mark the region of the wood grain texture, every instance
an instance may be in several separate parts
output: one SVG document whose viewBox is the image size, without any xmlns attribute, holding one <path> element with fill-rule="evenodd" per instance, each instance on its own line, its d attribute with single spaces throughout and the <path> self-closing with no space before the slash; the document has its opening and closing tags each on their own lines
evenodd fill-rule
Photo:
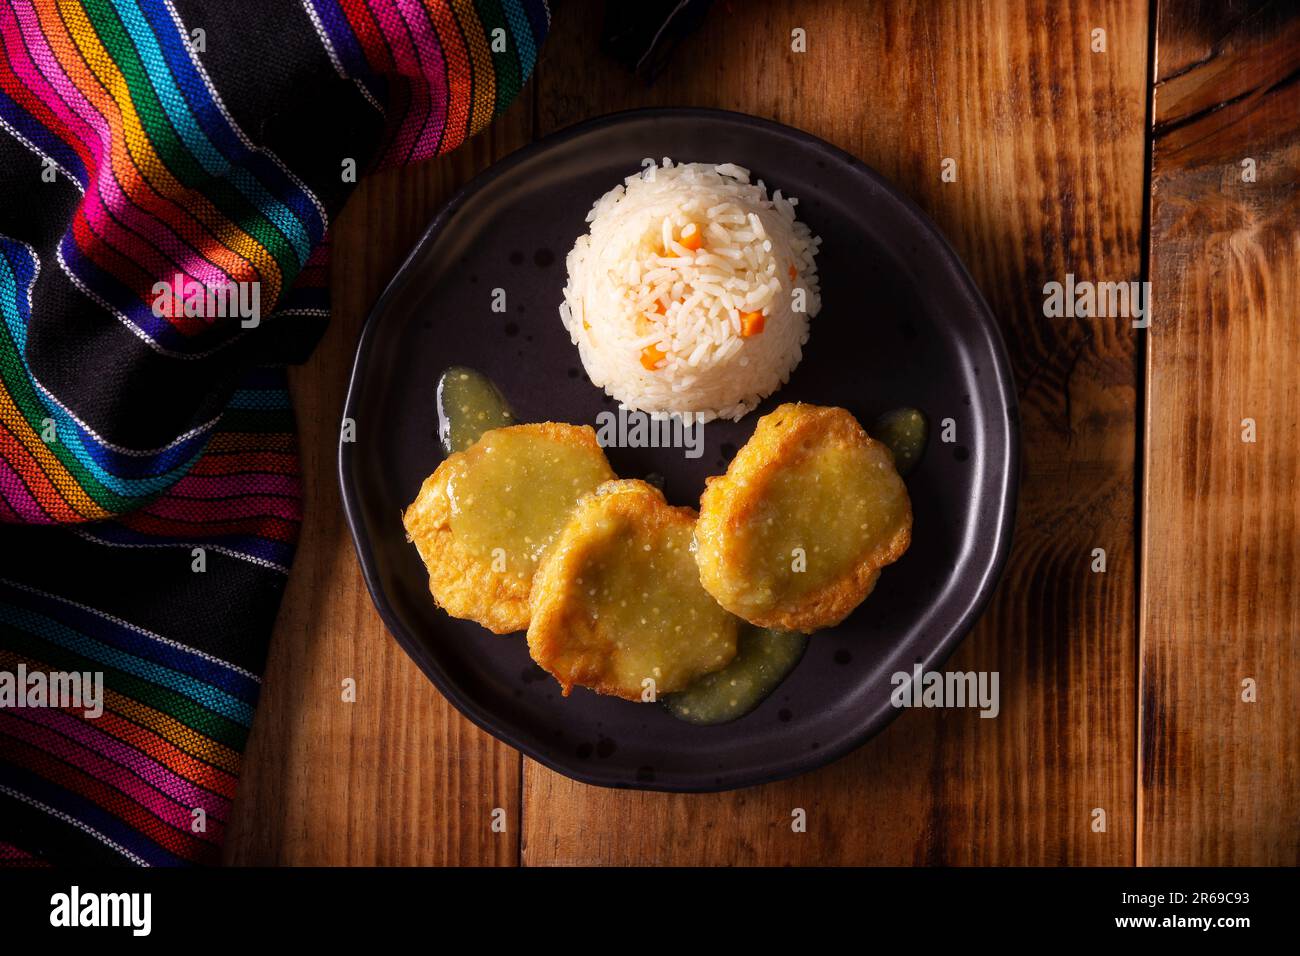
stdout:
<svg viewBox="0 0 1300 956">
<path fill-rule="evenodd" d="M 386 631 L 366 592 L 341 508 L 336 469 L 339 424 L 358 333 L 376 299 L 430 219 L 459 185 L 531 137 L 532 99 L 526 92 L 503 118 L 447 158 L 366 178 L 332 232 L 332 317 L 328 332 L 308 363 L 293 374 L 292 384 L 300 431 L 306 516 L 298 553 L 277 624 L 224 853 L 232 864 L 345 865 L 512 865 L 518 861 L 519 754 L 472 726 L 443 698 Z M 342 680 L 356 679 L 357 702 L 342 702 Z M 491 832 L 493 809 L 506 810 L 506 832 Z"/>
<path fill-rule="evenodd" d="M 1209 863 L 1300 863 L 1300 735 L 1295 722 L 1300 604 L 1294 590 L 1300 523 L 1300 234 L 1300 25 L 1285 4 L 1160 3 L 1153 131 L 1148 129 L 1147 4 L 1133 1 L 872 3 L 719 0 L 701 32 L 686 41 L 659 82 L 649 89 L 598 54 L 600 3 L 572 0 L 560 6 L 535 82 L 502 122 L 448 159 L 369 179 L 334 230 L 334 317 L 325 341 L 296 377 L 308 520 L 275 637 L 225 853 L 230 863 L 363 864 Z M 712 105 L 766 116 L 806 129 L 864 158 L 919 202 L 952 240 L 1003 324 L 1022 400 L 1024 472 L 1014 554 L 991 608 L 948 666 L 1001 672 L 1002 716 L 982 721 L 972 712 L 910 712 L 850 758 L 798 779 L 726 795 L 670 795 L 594 790 L 547 771 L 476 730 L 445 703 L 383 629 L 364 589 L 340 511 L 334 465 L 337 422 L 359 325 L 414 239 L 456 184 L 530 138 L 607 111 L 645 105 Z M 1145 470 L 1135 474 L 1139 373 L 1135 335 L 1127 319 L 1045 319 L 1042 288 L 1048 280 L 1138 280 L 1142 270 L 1145 145 L 1152 134 L 1149 267 L 1156 302 L 1146 350 Z M 1136 636 L 1134 478 L 1143 478 L 1141 645 Z M 358 703 L 341 703 L 340 680 L 358 680 Z M 807 53 L 789 52 L 792 28 L 807 30 Z M 507 810 L 507 834 L 490 832 L 492 808 Z M 1089 571 L 1095 547 L 1107 549 L 1107 573 Z M 939 180 L 943 157 L 957 160 L 957 182 Z M 1106 53 L 1090 52 L 1091 30 L 1106 29 Z M 1241 419 L 1256 420 L 1257 442 L 1241 443 Z M 1258 702 L 1239 700 L 1245 677 L 1258 682 Z M 1258 182 L 1242 183 L 1240 161 L 1255 159 Z M 790 831 L 793 809 L 807 811 L 807 833 Z M 1107 832 L 1092 832 L 1092 809 L 1106 809 Z"/>
<path fill-rule="evenodd" d="M 722 795 L 663 795 L 586 788 L 525 759 L 523 861 L 528 864 L 1133 863 L 1135 854 L 1136 644 L 1134 482 L 1137 368 L 1135 336 L 1127 319 L 1044 319 L 1042 285 L 1070 274 L 1100 281 L 1138 280 L 1141 265 L 1148 38 L 1147 5 L 1139 2 L 717 3 L 702 29 L 683 43 L 665 76 L 648 89 L 596 54 L 600 16 L 590 3 L 560 7 L 536 77 L 539 134 L 612 110 L 647 105 L 717 106 L 774 118 L 821 136 L 871 163 L 926 208 L 957 248 L 1002 323 L 1021 392 L 1025 462 L 1016 540 L 1006 576 L 987 614 L 948 667 L 1001 672 L 1002 715 L 985 721 L 971 711 L 908 713 L 856 754 L 816 773 L 760 788 Z M 1107 572 L 1090 572 L 1092 548 L 1106 548 Z M 790 52 L 794 27 L 807 30 L 807 53 Z M 1090 52 L 1090 32 L 1107 30 L 1107 52 Z M 940 181 L 944 157 L 957 159 L 957 182 Z M 807 810 L 807 833 L 791 832 L 793 809 Z M 1107 832 L 1091 831 L 1093 808 L 1107 812 Z"/>
<path fill-rule="evenodd" d="M 1154 865 L 1209 864 L 1296 865 L 1300 860 L 1300 736 L 1295 715 L 1300 699 L 1300 492 L 1300 58 L 1300 11 L 1285 3 L 1235 7 L 1161 0 L 1158 26 L 1159 78 L 1155 93 L 1150 268 L 1155 306 L 1148 346 L 1141 680 L 1139 862 Z M 1257 683 L 1257 702 L 1242 700 L 1245 679 Z M 1256 441 L 1243 441 L 1243 419 L 1255 421 Z M 1244 159 L 1256 164 L 1257 181 L 1243 182 Z"/>
</svg>

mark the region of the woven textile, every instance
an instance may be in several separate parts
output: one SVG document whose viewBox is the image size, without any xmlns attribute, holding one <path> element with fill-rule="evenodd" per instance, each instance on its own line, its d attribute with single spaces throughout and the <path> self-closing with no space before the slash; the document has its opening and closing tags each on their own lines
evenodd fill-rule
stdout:
<svg viewBox="0 0 1300 956">
<path fill-rule="evenodd" d="M 365 170 L 424 159 L 452 150 L 508 106 L 529 76 L 550 19 L 544 0 L 0 0 L 0 678 L 0 789 L 0 863 L 27 865 L 90 862 L 174 865 L 218 861 L 272 623 L 292 560 L 301 512 L 296 444 L 284 367 L 309 355 L 328 315 L 328 236 L 331 223 Z M 4 706 L 20 674 L 103 674 L 102 713 L 91 717 L 84 706 Z"/>
</svg>

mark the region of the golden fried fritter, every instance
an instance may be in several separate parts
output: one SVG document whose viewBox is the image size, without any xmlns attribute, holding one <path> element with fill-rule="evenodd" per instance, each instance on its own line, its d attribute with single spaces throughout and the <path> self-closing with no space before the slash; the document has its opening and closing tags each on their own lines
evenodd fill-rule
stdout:
<svg viewBox="0 0 1300 956">
<path fill-rule="evenodd" d="M 511 633 L 529 626 L 529 596 L 538 561 L 567 520 L 576 501 L 614 475 L 591 427 L 547 422 L 490 430 L 465 451 L 450 455 L 423 484 L 418 496 L 402 517 L 408 539 L 414 542 L 429 572 L 429 588 L 437 603 L 453 616 L 476 621 L 496 633 Z"/>
<path fill-rule="evenodd" d="M 658 489 L 640 480 L 607 482 L 579 503 L 555 544 L 543 560 L 534 582 L 528 642 L 532 659 L 558 679 L 566 696 L 575 684 L 631 700 L 655 699 L 644 692 L 651 687 L 656 696 L 681 690 L 697 678 L 725 666 L 735 655 L 740 621 L 722 609 L 702 588 L 690 547 L 696 515 L 693 509 L 669 506 Z"/>
<path fill-rule="evenodd" d="M 795 403 L 782 405 L 760 420 L 752 437 L 736 455 L 724 476 L 707 479 L 696 535 L 696 557 L 704 587 L 723 607 L 759 626 L 808 632 L 838 624 L 867 597 L 877 581 L 880 568 L 899 559 L 910 543 L 912 518 L 910 501 L 888 447 L 868 437 L 856 419 L 844 409 Z"/>
</svg>

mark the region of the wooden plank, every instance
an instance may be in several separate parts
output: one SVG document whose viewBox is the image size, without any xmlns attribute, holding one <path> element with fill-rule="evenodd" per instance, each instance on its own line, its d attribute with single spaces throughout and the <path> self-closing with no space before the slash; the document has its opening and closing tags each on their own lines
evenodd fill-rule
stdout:
<svg viewBox="0 0 1300 956">
<path fill-rule="evenodd" d="M 1154 865 L 1295 864 L 1300 861 L 1300 737 L 1295 714 L 1300 698 L 1300 602 L 1295 583 L 1300 561 L 1300 216 L 1300 12 L 1283 3 L 1221 6 L 1162 0 L 1159 11 L 1151 210 L 1150 269 L 1155 304 L 1149 336 L 1142 607 L 1139 862 Z M 1247 679 L 1256 684 L 1257 701 L 1242 700 Z M 1255 441 L 1243 441 L 1246 418 L 1255 422 Z M 1246 161 L 1254 162 L 1255 182 L 1245 181 Z"/>
<path fill-rule="evenodd" d="M 909 712 L 856 754 L 814 774 L 756 789 L 721 795 L 663 795 L 586 788 L 525 759 L 523 860 L 526 864 L 1133 863 L 1135 850 L 1135 703 L 1134 484 L 1137 367 L 1134 334 L 1127 319 L 1044 319 L 1042 286 L 1069 273 L 1104 282 L 1140 278 L 1147 89 L 1147 5 L 1133 0 L 1064 5 L 1036 2 L 914 4 L 902 2 L 799 4 L 788 0 L 761 4 L 717 3 L 703 28 L 683 44 L 660 82 L 648 89 L 596 54 L 600 17 L 582 3 L 561 5 L 537 75 L 539 133 L 608 111 L 643 105 L 717 105 L 781 120 L 825 138 L 874 165 L 926 208 L 953 242 L 1003 323 L 1022 395 L 1025 463 L 1016 544 L 1004 581 L 989 611 L 949 666 L 1001 672 L 1002 713 L 993 721 L 965 712 Z M 940 182 L 942 158 L 957 160 L 957 182 Z M 791 29 L 807 30 L 807 53 L 791 52 Z M 792 809 L 807 810 L 807 833 L 791 833 Z M 1106 548 L 1107 572 L 1090 572 L 1091 551 Z M 1106 30 L 1106 53 L 1090 52 L 1092 29 Z M 1092 832 L 1093 808 L 1106 810 L 1107 831 Z"/>
<path fill-rule="evenodd" d="M 336 475 L 338 427 L 357 337 L 369 310 L 417 237 L 450 194 L 474 174 L 529 140 L 532 127 L 532 93 L 527 90 L 505 117 L 447 158 L 366 178 L 333 231 L 332 318 L 328 332 L 309 362 L 293 376 L 303 464 L 306 516 L 299 551 L 278 621 L 225 851 L 228 863 L 262 865 L 512 865 L 518 861 L 519 754 L 470 725 L 434 688 L 386 631 L 366 591 L 342 513 Z M 357 702 L 343 703 L 340 683 L 348 676 L 357 680 Z M 494 808 L 506 810 L 507 832 L 492 833 L 491 820 Z"/>
</svg>

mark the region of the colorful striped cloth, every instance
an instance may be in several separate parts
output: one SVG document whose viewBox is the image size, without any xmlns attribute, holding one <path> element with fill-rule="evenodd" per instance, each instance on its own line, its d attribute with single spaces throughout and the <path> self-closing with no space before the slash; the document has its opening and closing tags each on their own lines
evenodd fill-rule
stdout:
<svg viewBox="0 0 1300 956">
<path fill-rule="evenodd" d="M 328 315 L 328 232 L 360 173 L 379 166 L 417 161 L 452 150 L 506 108 L 529 76 L 550 20 L 545 0 L 0 0 L 0 863 L 31 865 L 89 862 L 165 865 L 217 862 L 259 689 L 266 644 L 293 556 L 301 513 L 296 442 L 284 367 L 309 355 Z M 85 706 L 5 706 L 21 675 L 102 674 L 102 713 L 88 716 Z"/>
</svg>

